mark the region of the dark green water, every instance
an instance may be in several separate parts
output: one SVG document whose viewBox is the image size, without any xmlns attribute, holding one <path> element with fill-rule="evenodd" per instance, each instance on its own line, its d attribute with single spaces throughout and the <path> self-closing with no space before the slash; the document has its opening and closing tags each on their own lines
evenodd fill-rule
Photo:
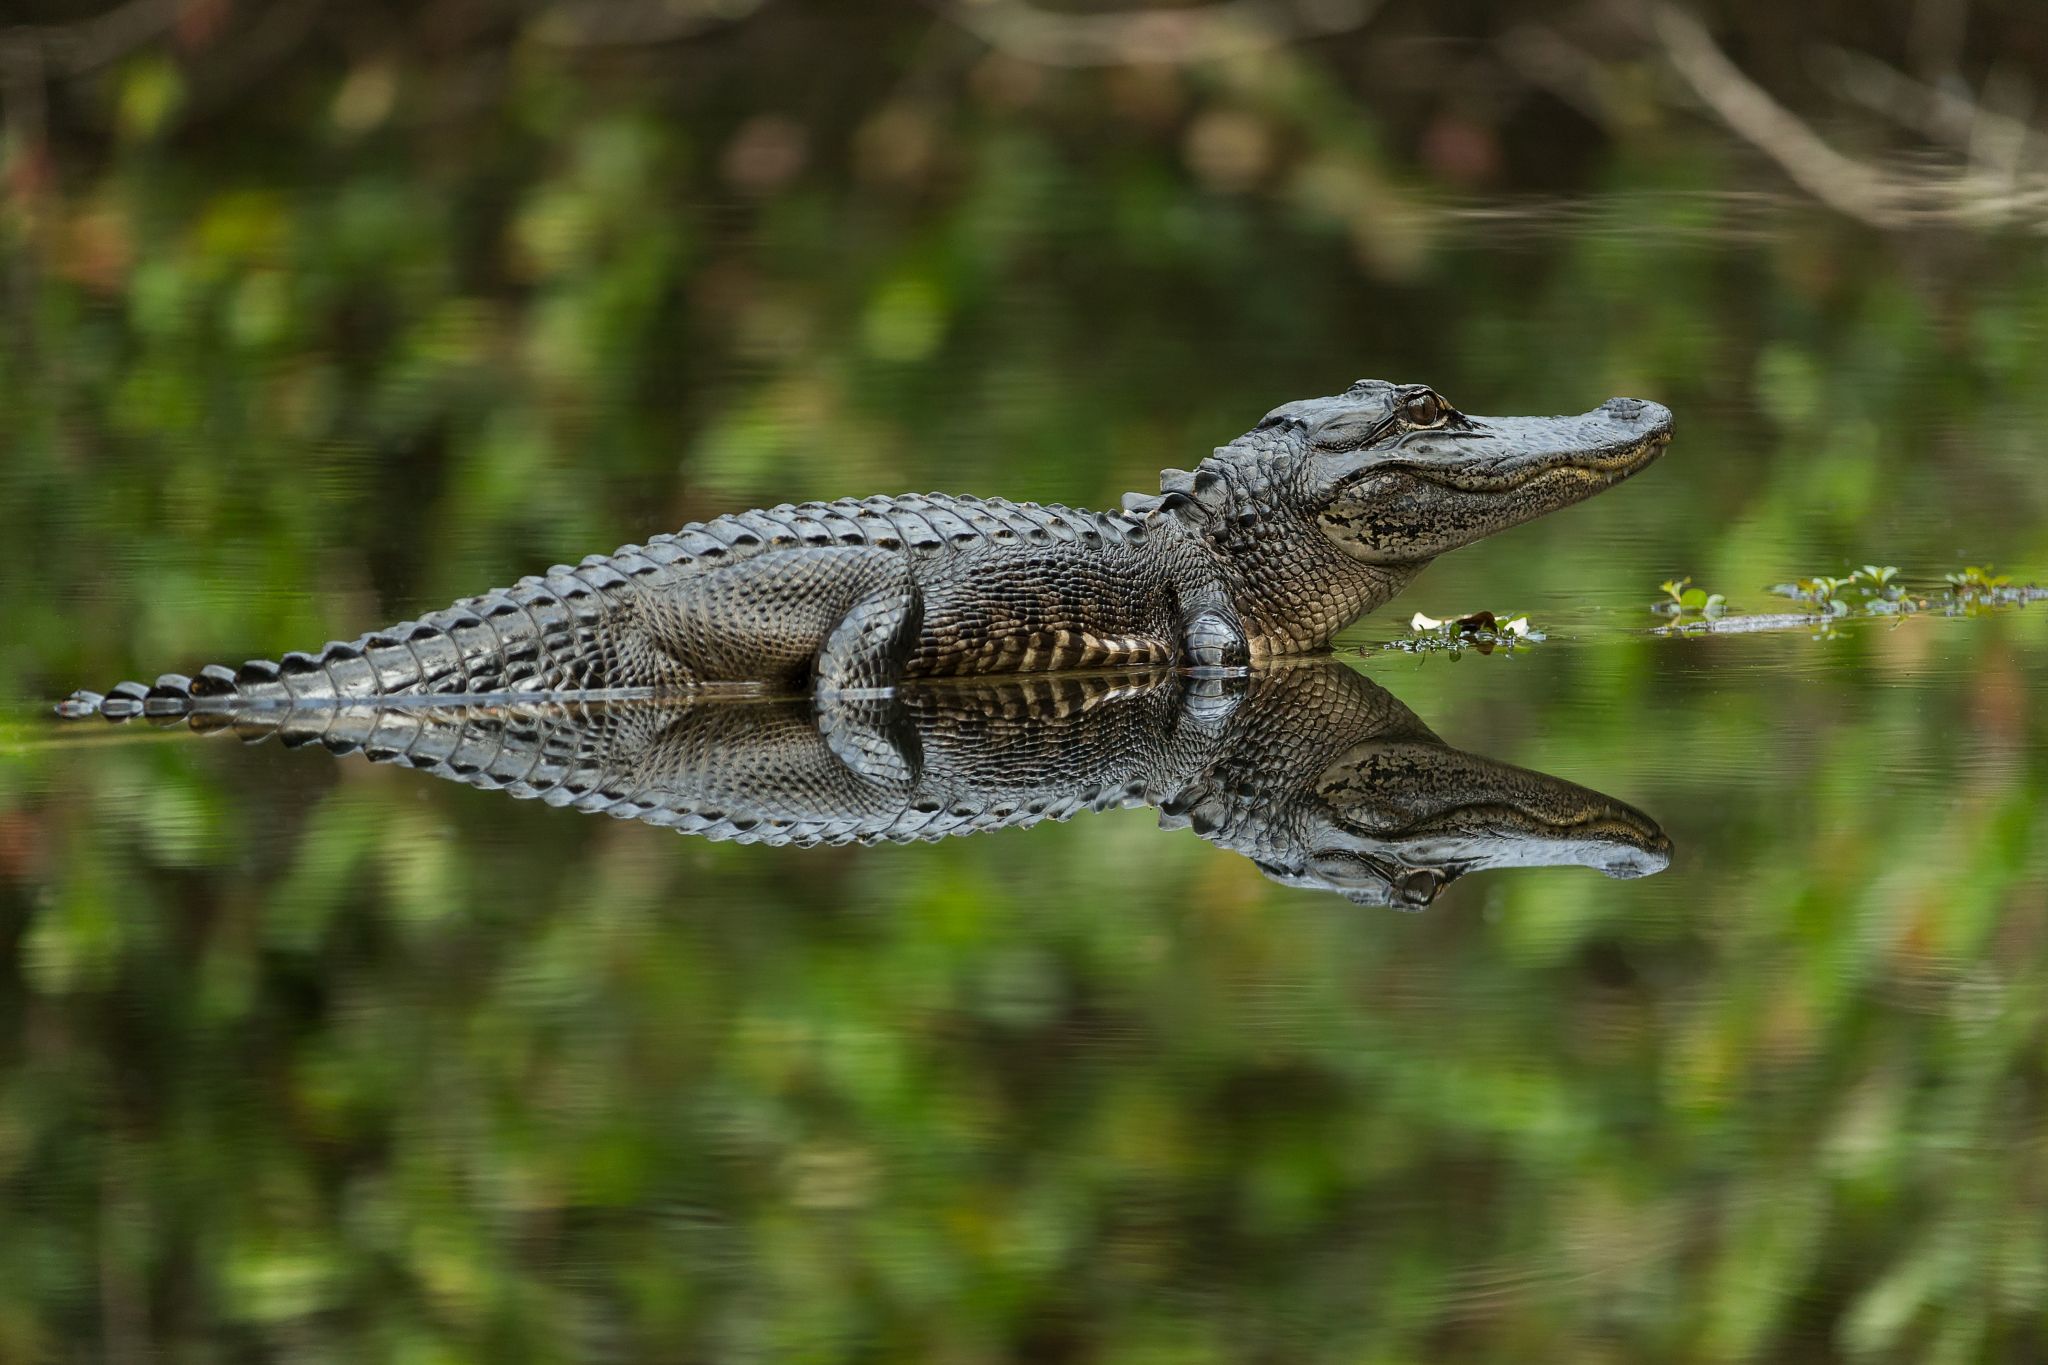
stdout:
<svg viewBox="0 0 2048 1365">
<path fill-rule="evenodd" d="M 2048 268 L 2036 241 L 1876 236 L 1792 206 L 1716 192 L 1715 160 L 1678 138 L 1571 200 L 1480 215 L 1420 194 L 1387 214 L 1189 184 L 1170 158 L 982 112 L 942 193 L 803 180 L 764 199 L 700 187 L 687 135 L 642 115 L 583 111 L 535 170 L 370 160 L 342 175 L 163 156 L 9 214 L 18 338 L 3 360 L 0 577 L 0 1359 L 1263 1361 L 2028 1360 L 2047 1353 L 2048 1227 L 2048 606 L 1706 639 L 1651 635 L 1661 580 L 1688 575 L 1745 611 L 1781 611 L 1773 582 L 1896 564 L 1925 592 L 1968 563 L 2048 577 Z M 1616 393 L 1668 402 L 1679 434 L 1661 464 L 1592 502 L 1454 554 L 1346 638 L 1344 657 L 1456 748 L 1580 784 L 1646 811 L 1672 840 L 1668 870 L 1625 882 L 1568 866 L 1473 873 L 1412 917 L 1270 882 L 1250 861 L 1135 809 L 905 848 L 748 848 L 560 810 L 323 753 L 47 717 L 69 688 L 316 645 L 700 516 L 765 502 L 929 488 L 1101 506 L 1242 431 L 1269 407 L 1369 376 L 1428 381 L 1474 412 L 1581 411 Z M 1523 611 L 1548 638 L 1511 654 L 1418 657 L 1378 649 L 1409 617 Z"/>
</svg>

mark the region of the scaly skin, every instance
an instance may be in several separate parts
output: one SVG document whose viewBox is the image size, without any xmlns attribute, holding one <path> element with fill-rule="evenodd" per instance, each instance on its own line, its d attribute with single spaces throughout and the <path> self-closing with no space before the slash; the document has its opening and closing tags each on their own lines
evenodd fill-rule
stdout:
<svg viewBox="0 0 2048 1365">
<path fill-rule="evenodd" d="M 167 715 L 249 701 L 302 703 L 431 695 L 586 694 L 638 688 L 673 693 L 732 682 L 837 695 L 889 688 L 906 679 L 1133 666 L 1225 667 L 1321 649 L 1347 623 L 1391 597 L 1437 554 L 1579 500 L 1649 464 L 1669 441 L 1670 413 L 1657 405 L 1619 398 L 1577 418 L 1467 418 L 1424 387 L 1363 380 L 1341 395 L 1285 405 L 1192 471 L 1165 471 L 1160 495 L 1127 495 L 1122 512 L 1105 513 L 936 494 L 788 505 L 719 518 L 517 582 L 421 618 L 304 654 L 120 685 L 106 696 L 80 691 L 59 708 L 64 715 Z"/>
<path fill-rule="evenodd" d="M 1649 817 L 1596 791 L 1449 748 L 1388 692 L 1333 660 L 1262 665 L 1237 678 L 1189 679 L 1172 670 L 909 683 L 888 698 L 837 697 L 737 705 L 715 700 L 533 701 L 498 706 L 254 705 L 191 713 L 183 723 L 396 763 L 481 788 L 724 840 L 781 845 L 911 842 L 1063 820 L 1081 811 L 1152 805 L 1166 828 L 1184 828 L 1254 860 L 1266 875 L 1287 884 L 1338 892 L 1359 903 L 1418 909 L 1464 872 L 1493 867 L 1577 864 L 1623 878 L 1658 872 L 1669 862 L 1670 843 Z"/>
</svg>

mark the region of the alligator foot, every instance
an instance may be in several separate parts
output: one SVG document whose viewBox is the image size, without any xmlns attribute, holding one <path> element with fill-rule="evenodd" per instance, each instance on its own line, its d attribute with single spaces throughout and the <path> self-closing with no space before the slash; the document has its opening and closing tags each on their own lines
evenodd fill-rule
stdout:
<svg viewBox="0 0 2048 1365">
<path fill-rule="evenodd" d="M 1249 662 L 1249 648 L 1241 625 L 1230 614 L 1212 608 L 1201 611 L 1188 621 L 1183 634 L 1185 659 L 1197 669 L 1243 669 Z"/>
</svg>

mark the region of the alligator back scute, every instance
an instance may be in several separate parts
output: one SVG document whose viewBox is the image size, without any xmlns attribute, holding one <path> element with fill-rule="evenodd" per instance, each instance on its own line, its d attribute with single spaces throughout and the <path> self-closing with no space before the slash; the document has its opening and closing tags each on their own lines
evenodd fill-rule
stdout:
<svg viewBox="0 0 2048 1365">
<path fill-rule="evenodd" d="M 676 531 L 652 537 L 645 545 L 627 545 L 609 558 L 616 565 L 632 557 L 660 561 L 660 566 L 686 572 L 690 565 L 716 566 L 764 552 L 802 547 L 864 546 L 929 555 L 989 546 L 1126 543 L 1142 543 L 1145 532 L 1136 519 L 1064 507 L 931 493 L 780 505 L 688 524 Z"/>
</svg>

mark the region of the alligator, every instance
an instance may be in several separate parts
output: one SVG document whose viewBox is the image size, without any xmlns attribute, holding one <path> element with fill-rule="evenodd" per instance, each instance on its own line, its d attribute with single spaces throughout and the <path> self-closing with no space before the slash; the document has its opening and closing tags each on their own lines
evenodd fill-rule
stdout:
<svg viewBox="0 0 2048 1365">
<path fill-rule="evenodd" d="M 325 748 L 579 811 L 645 822 L 718 840 L 780 845 L 908 843 L 1066 819 L 1079 812 L 1151 805 L 1165 828 L 1183 828 L 1251 859 L 1265 875 L 1286 885 L 1333 891 L 1357 903 L 1420 910 L 1463 873 L 1489 867 L 1579 864 L 1619 878 L 1649 875 L 1669 864 L 1670 842 L 1651 818 L 1619 801 L 1559 779 L 1452 749 L 1393 696 L 1355 670 L 1328 658 L 1261 665 L 1235 677 L 1194 676 L 1172 669 L 906 683 L 887 696 L 835 696 L 742 702 L 716 697 L 430 705 L 367 703 L 256 704 L 192 712 L 158 722 Z"/>
<path fill-rule="evenodd" d="M 1223 669 L 1324 648 L 1340 629 L 1397 593 L 1435 556 L 1590 496 L 1651 463 L 1670 440 L 1671 413 L 1658 404 L 1617 397 L 1578 417 L 1468 417 L 1427 386 L 1362 379 L 1339 395 L 1285 404 L 1191 470 L 1165 470 L 1159 494 L 1127 494 L 1116 513 L 936 494 L 803 503 L 724 516 L 535 575 L 414 620 L 308 652 L 73 695 L 59 708 L 64 715 L 174 715 L 206 705 L 514 693 L 674 692 L 735 683 L 836 694 L 883 689 L 913 678 L 1163 665 Z"/>
</svg>

